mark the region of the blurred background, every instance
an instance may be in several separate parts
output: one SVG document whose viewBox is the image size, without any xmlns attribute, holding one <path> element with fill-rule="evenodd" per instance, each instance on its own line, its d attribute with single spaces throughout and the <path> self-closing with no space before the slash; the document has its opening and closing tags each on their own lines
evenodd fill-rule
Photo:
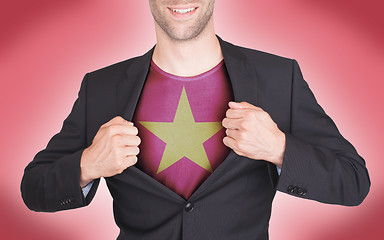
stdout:
<svg viewBox="0 0 384 240">
<path fill-rule="evenodd" d="M 85 208 L 55 213 L 38 213 L 30 211 L 23 204 L 20 193 L 20 183 L 25 166 L 31 161 L 36 153 L 45 147 L 51 137 L 59 131 L 75 100 L 84 74 L 89 72 L 144 53 L 155 44 L 153 22 L 147 1 L 119 0 L 55 0 L 15 0 L 2 2 L 0 10 L 0 109 L 1 113 L 0 190 L 0 238 L 5 240 L 24 239 L 96 239 L 116 239 L 118 232 L 112 213 L 112 200 L 103 180 L 92 203 Z M 364 203 L 357 207 L 326 205 L 277 193 L 274 203 L 270 225 L 270 239 L 299 240 L 364 240 L 382 239 L 384 188 L 384 164 L 382 159 L 384 126 L 384 97 L 382 93 L 384 85 L 384 31 L 383 2 L 379 0 L 321 0 L 277 0 L 271 1 L 249 0 L 234 1 L 217 0 L 214 14 L 217 34 L 232 43 L 296 59 L 299 63 L 304 76 L 319 102 L 336 123 L 343 135 L 354 145 L 361 156 L 366 160 L 372 183 L 371 191 Z"/>
</svg>

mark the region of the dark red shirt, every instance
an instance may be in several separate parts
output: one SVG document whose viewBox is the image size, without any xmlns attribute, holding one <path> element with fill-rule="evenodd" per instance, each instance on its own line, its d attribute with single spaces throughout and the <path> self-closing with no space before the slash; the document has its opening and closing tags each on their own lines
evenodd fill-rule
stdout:
<svg viewBox="0 0 384 240">
<path fill-rule="evenodd" d="M 138 157 L 137 167 L 187 200 L 192 194 L 222 162 L 228 154 L 230 149 L 223 144 L 222 140 L 225 136 L 225 130 L 221 124 L 228 106 L 228 102 L 234 99 L 228 75 L 223 61 L 209 71 L 193 77 L 179 77 L 163 71 L 152 61 L 149 73 L 134 115 L 133 121 L 139 130 L 139 136 L 142 140 Z"/>
</svg>

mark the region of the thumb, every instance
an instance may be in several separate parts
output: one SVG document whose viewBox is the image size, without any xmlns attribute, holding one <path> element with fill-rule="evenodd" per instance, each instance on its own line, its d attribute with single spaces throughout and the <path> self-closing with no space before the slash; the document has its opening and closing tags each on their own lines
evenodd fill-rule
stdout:
<svg viewBox="0 0 384 240">
<path fill-rule="evenodd" d="M 257 109 L 257 107 L 247 102 L 231 102 L 233 101 L 229 102 L 229 107 L 233 109 Z"/>
</svg>

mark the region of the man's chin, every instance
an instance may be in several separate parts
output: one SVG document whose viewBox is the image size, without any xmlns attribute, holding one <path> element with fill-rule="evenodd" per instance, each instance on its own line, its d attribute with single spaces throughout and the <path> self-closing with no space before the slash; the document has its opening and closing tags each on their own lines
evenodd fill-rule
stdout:
<svg viewBox="0 0 384 240">
<path fill-rule="evenodd" d="M 166 33 L 169 39 L 176 42 L 185 42 L 197 39 L 201 36 L 203 31 L 191 30 L 189 31 L 185 31 Z"/>
</svg>

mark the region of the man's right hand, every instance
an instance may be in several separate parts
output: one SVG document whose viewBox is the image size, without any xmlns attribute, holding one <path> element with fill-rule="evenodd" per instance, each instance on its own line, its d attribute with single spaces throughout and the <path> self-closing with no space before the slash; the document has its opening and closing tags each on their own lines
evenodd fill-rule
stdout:
<svg viewBox="0 0 384 240">
<path fill-rule="evenodd" d="M 95 136 L 91 145 L 84 150 L 80 162 L 81 173 L 80 180 L 80 186 L 83 188 L 90 182 L 95 179 L 102 177 L 110 177 L 119 174 L 129 167 L 133 165 L 137 162 L 137 155 L 139 152 L 138 146 L 142 140 L 137 136 L 138 130 L 133 124 L 133 123 L 126 120 L 119 116 L 117 116 L 101 126 Z"/>
</svg>

